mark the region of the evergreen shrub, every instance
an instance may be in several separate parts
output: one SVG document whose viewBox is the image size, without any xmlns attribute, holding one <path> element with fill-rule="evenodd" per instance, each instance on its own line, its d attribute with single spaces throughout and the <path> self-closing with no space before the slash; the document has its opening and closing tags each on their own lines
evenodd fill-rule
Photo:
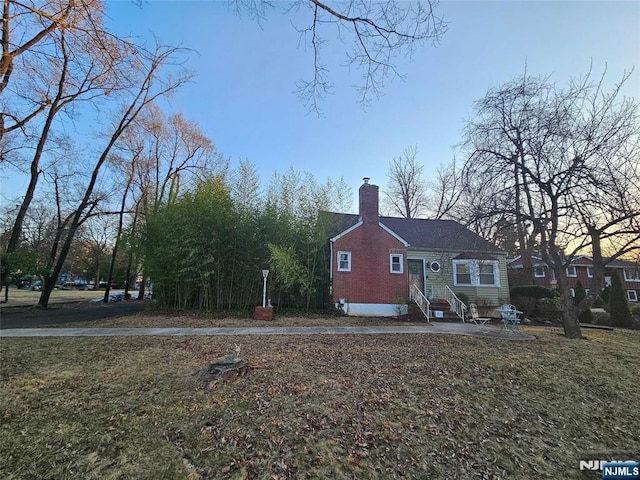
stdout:
<svg viewBox="0 0 640 480">
<path fill-rule="evenodd" d="M 586 298 L 586 291 L 582 284 L 580 280 L 578 280 L 576 285 L 575 290 L 574 304 L 577 305 L 581 302 Z M 590 308 L 588 308 L 580 313 L 578 317 L 579 322 L 584 323 L 593 323 L 593 316 Z"/>
<path fill-rule="evenodd" d="M 626 293 L 623 287 L 622 281 L 618 272 L 614 271 L 611 277 L 611 286 L 609 298 L 609 312 L 611 316 L 611 321 L 614 326 L 625 328 L 631 328 L 633 324 L 633 318 L 631 314 L 627 300 Z"/>
<path fill-rule="evenodd" d="M 545 287 L 537 285 L 528 285 L 522 286 L 513 287 L 510 291 L 511 298 L 520 296 L 523 297 L 529 297 L 533 298 L 537 300 L 544 298 L 552 298 L 553 294 L 551 290 Z"/>
<path fill-rule="evenodd" d="M 536 313 L 543 318 L 554 323 L 562 323 L 562 310 L 561 306 L 560 299 L 554 298 L 542 298 L 537 301 L 536 306 Z"/>
</svg>

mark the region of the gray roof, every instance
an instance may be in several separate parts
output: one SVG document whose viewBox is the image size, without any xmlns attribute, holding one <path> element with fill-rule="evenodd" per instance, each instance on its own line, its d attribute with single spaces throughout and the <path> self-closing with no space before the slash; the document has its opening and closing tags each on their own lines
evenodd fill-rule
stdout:
<svg viewBox="0 0 640 480">
<path fill-rule="evenodd" d="M 502 250 L 492 243 L 481 237 L 459 223 L 451 220 L 411 219 L 392 217 L 379 217 L 380 222 L 400 237 L 409 243 L 409 249 L 426 250 L 439 250 L 469 252 L 502 252 Z M 359 219 L 359 215 L 331 213 L 333 226 L 331 236 L 335 236 L 357 223 Z"/>
<path fill-rule="evenodd" d="M 609 261 L 609 262 L 606 266 L 610 267 L 619 268 L 637 268 L 639 267 L 638 263 L 620 259 L 614 259 Z M 609 259 L 606 257 L 604 258 L 605 262 Z"/>
<path fill-rule="evenodd" d="M 602 257 L 606 268 L 640 268 L 640 264 L 639 263 L 621 259 L 612 259 L 609 257 Z M 507 262 L 511 268 L 522 268 L 521 257 L 519 254 L 517 257 L 507 260 Z M 534 260 L 533 266 L 546 266 L 546 263 L 539 256 L 531 255 L 532 260 Z M 579 264 L 572 261 L 570 265 L 583 267 L 593 265 L 585 264 Z M 592 256 L 581 255 L 576 258 L 583 258 L 593 262 Z"/>
</svg>

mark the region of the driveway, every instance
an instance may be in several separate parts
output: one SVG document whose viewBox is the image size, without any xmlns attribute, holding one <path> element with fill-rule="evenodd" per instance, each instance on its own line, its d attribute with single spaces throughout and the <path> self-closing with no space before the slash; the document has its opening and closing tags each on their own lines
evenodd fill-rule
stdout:
<svg viewBox="0 0 640 480">
<path fill-rule="evenodd" d="M 86 302 L 78 303 L 55 304 L 46 309 L 41 309 L 34 307 L 0 307 L 0 329 L 31 329 L 53 324 L 66 323 L 84 322 L 122 316 L 130 315 L 144 311 L 148 301 L 132 301 L 112 302 L 107 304 L 101 303 L 90 303 Z"/>
</svg>

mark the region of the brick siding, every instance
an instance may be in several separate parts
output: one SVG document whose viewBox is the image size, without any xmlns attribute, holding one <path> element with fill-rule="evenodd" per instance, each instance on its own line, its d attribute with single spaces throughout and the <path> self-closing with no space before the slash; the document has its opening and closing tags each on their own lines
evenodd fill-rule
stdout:
<svg viewBox="0 0 640 480">
<path fill-rule="evenodd" d="M 349 303 L 361 303 L 392 304 L 399 298 L 406 298 L 408 294 L 408 277 L 406 247 L 400 241 L 382 228 L 377 222 L 365 221 L 361 226 L 335 241 L 334 245 L 333 274 L 333 295 L 335 303 L 342 297 Z M 338 271 L 338 251 L 346 251 L 351 252 L 351 272 Z M 403 253 L 403 272 L 399 274 L 390 272 L 390 253 Z"/>
</svg>

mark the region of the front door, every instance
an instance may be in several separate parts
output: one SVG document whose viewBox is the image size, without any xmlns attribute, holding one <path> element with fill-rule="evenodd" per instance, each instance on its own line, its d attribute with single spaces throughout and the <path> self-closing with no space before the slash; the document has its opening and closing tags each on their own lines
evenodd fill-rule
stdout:
<svg viewBox="0 0 640 480">
<path fill-rule="evenodd" d="M 424 263 L 422 259 L 408 259 L 409 279 L 409 286 L 416 285 L 421 292 L 424 293 Z"/>
</svg>

